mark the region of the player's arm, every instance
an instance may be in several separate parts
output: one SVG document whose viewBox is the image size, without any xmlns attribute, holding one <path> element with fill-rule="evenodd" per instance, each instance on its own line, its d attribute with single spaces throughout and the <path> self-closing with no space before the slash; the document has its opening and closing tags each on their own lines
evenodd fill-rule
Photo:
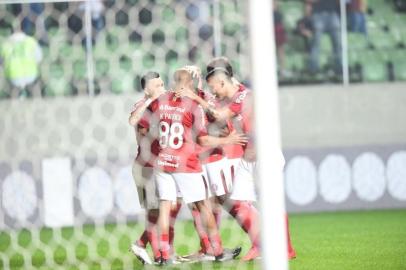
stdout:
<svg viewBox="0 0 406 270">
<path fill-rule="evenodd" d="M 210 114 L 212 116 L 217 120 L 215 121 L 226 121 L 232 118 L 236 115 L 229 107 L 225 107 L 219 108 L 209 107 L 207 110 Z"/>
<path fill-rule="evenodd" d="M 196 92 L 191 89 L 184 88 L 177 91 L 176 96 L 185 96 L 190 98 L 194 100 L 201 105 L 204 110 L 209 114 L 217 121 L 225 121 L 235 116 L 237 114 L 228 108 L 229 107 L 217 108 L 208 102 L 203 98 L 199 96 Z M 198 85 L 198 89 L 202 89 L 202 84 L 203 86 L 202 80 L 201 71 L 199 67 L 195 66 L 185 66 L 184 69 L 191 73 L 194 78 L 198 78 L 199 82 Z M 233 84 L 240 85 L 240 82 L 233 77 L 232 80 Z"/>
<path fill-rule="evenodd" d="M 210 104 L 204 99 L 199 96 L 193 89 L 185 88 L 181 88 L 176 91 L 176 96 L 180 97 L 184 96 L 196 101 L 197 102 L 206 110 L 210 107 Z M 187 71 L 191 74 L 193 78 L 197 78 L 198 80 L 198 84 L 197 89 L 202 89 L 203 85 L 202 79 L 201 72 L 200 68 L 196 66 L 184 66 L 183 69 Z"/>
<path fill-rule="evenodd" d="M 227 145 L 232 145 L 236 144 L 241 145 L 245 145 L 248 141 L 248 137 L 244 134 L 240 134 L 233 131 L 228 136 L 224 137 L 218 137 L 207 135 L 198 137 L 198 143 L 202 146 L 215 147 Z"/>
<path fill-rule="evenodd" d="M 135 108 L 136 109 L 132 111 L 129 118 L 129 124 L 132 126 L 136 127 L 136 126 L 142 117 L 145 111 L 151 103 L 153 99 L 149 98 L 147 100 L 140 105 Z"/>
<path fill-rule="evenodd" d="M 209 114 L 217 121 L 225 121 L 229 119 L 230 119 L 236 115 L 234 112 L 227 107 L 217 108 L 209 103 L 198 95 L 192 90 L 191 89 L 183 88 L 185 89 L 178 90 L 176 94 L 178 95 L 176 96 L 185 96 L 190 98 L 194 100 Z"/>
<path fill-rule="evenodd" d="M 197 143 L 203 146 L 215 147 L 218 146 L 230 144 L 238 144 L 245 145 L 248 141 L 248 137 L 244 134 L 237 134 L 236 132 L 232 132 L 224 137 L 217 137 L 208 135 L 206 125 L 206 116 L 202 107 L 202 106 L 198 105 L 194 110 L 193 114 L 194 118 L 194 129 L 197 135 Z"/>
<path fill-rule="evenodd" d="M 202 89 L 203 85 L 203 81 L 202 77 L 201 70 L 198 66 L 188 65 L 181 68 L 189 72 L 192 76 L 194 78 L 198 80 L 198 83 L 197 87 L 198 89 Z"/>
<path fill-rule="evenodd" d="M 131 113 L 129 119 L 129 124 L 135 127 L 138 123 L 142 117 L 144 113 L 150 104 L 159 98 L 164 92 L 160 91 L 155 91 L 154 93 L 150 95 L 148 93 L 147 97 L 148 97 L 145 101 L 140 104 L 134 105 L 136 106 L 134 110 Z"/>
</svg>

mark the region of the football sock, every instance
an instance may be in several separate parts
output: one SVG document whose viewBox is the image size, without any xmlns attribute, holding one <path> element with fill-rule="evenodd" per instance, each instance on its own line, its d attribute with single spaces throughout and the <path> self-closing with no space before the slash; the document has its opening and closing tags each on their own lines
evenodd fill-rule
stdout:
<svg viewBox="0 0 406 270">
<path fill-rule="evenodd" d="M 191 209 L 191 210 L 194 222 L 194 225 L 200 239 L 201 249 L 202 253 L 213 253 L 210 242 L 209 237 L 203 225 L 201 218 L 200 212 L 195 208 Z"/>
<path fill-rule="evenodd" d="M 141 247 L 145 248 L 149 240 L 148 238 L 148 234 L 147 229 L 145 230 L 144 231 L 140 237 L 136 242 L 137 245 Z"/>
<path fill-rule="evenodd" d="M 210 237 L 210 241 L 213 251 L 213 255 L 216 256 L 221 255 L 223 252 L 222 242 L 219 234 L 216 234 Z"/>
<path fill-rule="evenodd" d="M 294 250 L 293 246 L 291 242 L 289 228 L 289 223 L 288 216 L 286 213 L 285 217 L 286 225 L 287 239 L 288 253 L 294 252 Z"/>
<path fill-rule="evenodd" d="M 169 235 L 167 234 L 161 234 L 160 241 L 160 248 L 162 259 L 168 260 L 170 255 L 169 237 Z"/>
<path fill-rule="evenodd" d="M 174 228 L 177 216 L 180 210 L 182 205 L 181 203 L 177 203 L 175 207 L 170 211 L 170 216 L 169 233 L 169 244 L 171 248 L 172 249 L 173 249 L 173 245 L 175 229 Z"/>
<path fill-rule="evenodd" d="M 259 246 L 259 214 L 256 208 L 248 202 L 244 201 L 234 201 L 229 211 L 230 215 L 231 215 L 236 219 L 243 230 L 248 234 L 250 239 L 253 246 Z"/>
<path fill-rule="evenodd" d="M 157 224 L 158 220 L 158 215 L 157 217 L 156 213 L 152 213 L 150 212 L 147 217 L 148 219 L 147 232 L 148 230 L 148 239 L 150 243 L 152 249 L 153 255 L 154 253 L 154 258 L 156 258 L 160 257 L 159 245 L 158 236 L 158 232 L 157 228 L 158 228 Z"/>
</svg>

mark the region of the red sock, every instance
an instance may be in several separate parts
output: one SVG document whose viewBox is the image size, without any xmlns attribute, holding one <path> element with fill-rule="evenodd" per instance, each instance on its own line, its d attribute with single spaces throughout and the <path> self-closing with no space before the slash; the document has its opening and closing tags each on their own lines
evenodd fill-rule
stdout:
<svg viewBox="0 0 406 270">
<path fill-rule="evenodd" d="M 223 253 L 223 251 L 222 242 L 220 237 L 219 234 L 217 234 L 211 237 L 210 238 L 211 245 L 213 249 L 213 253 L 216 257 L 217 256 Z"/>
<path fill-rule="evenodd" d="M 147 228 L 140 237 L 138 241 L 137 239 L 137 245 L 142 247 L 145 248 L 147 244 L 149 239 L 148 240 L 148 235 Z"/>
<path fill-rule="evenodd" d="M 150 243 L 154 257 L 155 258 L 159 258 L 160 256 L 159 244 L 158 237 L 158 226 L 157 224 L 158 220 L 158 216 L 154 213 L 149 212 L 147 217 L 148 221 L 147 227 L 148 233 L 148 239 Z"/>
<path fill-rule="evenodd" d="M 194 208 L 191 210 L 194 221 L 194 225 L 200 239 L 201 249 L 202 252 L 205 253 L 213 253 L 210 242 L 209 237 L 204 227 L 202 222 L 200 212 L 196 209 Z"/>
<path fill-rule="evenodd" d="M 160 249 L 162 258 L 166 260 L 169 259 L 170 253 L 169 239 L 169 235 L 167 234 L 161 234 L 160 241 Z"/>
<path fill-rule="evenodd" d="M 287 239 L 288 253 L 291 254 L 289 253 L 293 253 L 295 252 L 293 246 L 291 242 L 289 228 L 289 223 L 288 216 L 286 213 L 285 217 L 286 223 Z"/>
<path fill-rule="evenodd" d="M 259 228 L 256 228 L 256 226 L 259 226 L 259 215 L 257 209 L 251 205 L 251 203 L 244 201 L 234 201 L 234 202 L 229 212 L 238 222 L 242 229 L 248 234 L 253 246 L 259 246 Z"/>
<path fill-rule="evenodd" d="M 169 234 L 169 245 L 171 246 L 171 250 L 173 250 L 173 246 L 175 230 L 174 228 L 176 219 L 178 214 L 180 210 L 182 205 L 181 203 L 177 203 L 176 207 L 170 211 L 170 217 Z"/>
</svg>

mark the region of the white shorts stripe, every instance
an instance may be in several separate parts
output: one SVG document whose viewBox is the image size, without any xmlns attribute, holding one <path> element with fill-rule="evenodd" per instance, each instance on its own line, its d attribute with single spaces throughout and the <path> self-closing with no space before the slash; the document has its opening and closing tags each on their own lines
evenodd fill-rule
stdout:
<svg viewBox="0 0 406 270">
<path fill-rule="evenodd" d="M 232 181 L 231 177 L 230 166 L 228 160 L 224 158 L 218 161 L 205 164 L 204 166 L 206 174 L 207 174 L 210 185 L 210 190 L 213 195 L 217 196 L 221 196 L 227 194 L 231 191 L 232 187 Z"/>
<path fill-rule="evenodd" d="M 247 201 L 256 201 L 257 197 L 255 187 L 254 177 L 256 162 L 249 162 L 241 159 L 237 169 L 233 185 L 233 189 L 231 194 L 230 199 L 234 200 Z"/>
</svg>

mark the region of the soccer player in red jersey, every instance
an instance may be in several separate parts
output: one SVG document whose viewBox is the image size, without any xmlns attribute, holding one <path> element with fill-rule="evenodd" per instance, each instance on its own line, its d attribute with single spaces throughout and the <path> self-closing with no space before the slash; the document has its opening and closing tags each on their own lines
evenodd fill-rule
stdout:
<svg viewBox="0 0 406 270">
<path fill-rule="evenodd" d="M 220 226 L 222 210 L 222 204 L 227 198 L 232 187 L 232 177 L 230 171 L 227 169 L 228 161 L 221 146 L 216 146 L 214 147 L 208 146 L 202 148 L 199 158 L 201 162 L 210 187 L 210 191 L 213 196 L 211 199 L 211 205 L 218 229 Z M 200 221 L 201 220 L 198 209 L 191 209 L 195 224 L 196 229 L 200 238 L 201 248 L 198 252 L 182 257 L 188 261 L 199 261 L 214 260 L 210 254 L 209 242 L 207 233 L 203 225 Z M 211 94 L 202 90 L 202 81 L 200 69 L 194 66 L 187 66 L 183 68 L 199 80 L 197 89 L 193 89 L 198 96 L 214 106 L 217 104 L 215 97 Z M 227 127 L 227 121 L 220 122 L 206 114 L 208 121 L 207 126 L 208 134 L 215 137 L 220 137 L 223 128 Z M 180 89 L 175 93 L 180 96 L 188 95 L 189 89 Z M 232 250 L 236 258 L 239 254 L 242 248 L 238 247 Z M 237 134 L 234 132 L 228 135 L 228 136 L 232 137 Z M 244 143 L 238 144 L 240 146 L 245 144 L 245 140 Z M 222 146 L 228 146 L 228 144 Z"/>
<path fill-rule="evenodd" d="M 160 151 L 156 161 L 155 179 L 157 184 L 160 203 L 159 225 L 161 236 L 160 242 L 161 256 L 161 264 L 169 263 L 170 250 L 168 242 L 168 225 L 169 211 L 171 204 L 177 200 L 177 190 L 178 188 L 184 202 L 197 208 L 201 215 L 204 225 L 207 229 L 211 247 L 216 260 L 221 261 L 232 259 L 235 255 L 224 251 L 209 201 L 209 188 L 207 180 L 204 175 L 198 155 L 202 146 L 223 144 L 227 138 L 216 138 L 207 135 L 205 114 L 200 105 L 189 98 L 176 96 L 175 92 L 167 92 L 149 106 L 155 120 L 150 123 L 158 129 Z M 180 88 L 193 88 L 193 81 L 191 76 L 186 70 L 177 70 L 174 75 L 175 85 L 175 91 Z M 238 143 L 237 140 L 230 143 Z"/>
<path fill-rule="evenodd" d="M 238 222 L 242 228 L 249 236 L 252 243 L 252 248 L 242 260 L 250 260 L 259 256 L 259 214 L 251 202 L 256 201 L 254 182 L 249 180 L 248 181 L 240 180 L 244 184 L 237 184 L 236 181 L 237 177 L 235 177 L 231 193 L 227 195 L 228 201 L 221 201 L 228 211 Z M 228 121 L 228 128 L 238 129 L 239 132 L 246 132 L 247 130 L 242 129 L 238 123 L 229 123 L 235 120 L 241 121 L 243 119 L 241 116 L 235 117 L 234 113 L 227 111 L 230 102 L 225 99 L 225 94 L 221 92 L 217 92 L 218 88 L 224 92 L 225 90 L 237 92 L 240 88 L 240 86 L 233 83 L 225 68 L 216 68 L 215 72 L 208 73 L 207 81 L 213 92 L 216 96 L 218 101 L 221 103 L 221 107 L 216 107 L 211 104 L 197 95 L 191 92 L 184 91 L 184 94 L 197 101 L 205 108 L 209 115 L 218 122 Z M 230 149 L 240 150 L 233 153 L 240 164 L 241 162 L 241 158 L 244 154 L 244 148 L 237 145 Z M 225 79 L 219 85 L 211 84 L 213 76 L 217 79 L 220 74 L 222 79 Z M 252 179 L 251 175 L 249 179 Z M 237 185 L 237 191 L 235 185 Z"/>
<path fill-rule="evenodd" d="M 131 245 L 130 249 L 143 264 L 153 264 L 145 248 L 148 242 L 150 243 L 153 253 L 155 261 L 160 258 L 158 235 L 158 229 L 157 225 L 159 213 L 159 200 L 156 194 L 156 186 L 153 177 L 153 166 L 155 162 L 155 158 L 159 151 L 159 145 L 158 141 L 151 139 L 148 135 L 148 129 L 138 125 L 141 119 L 148 119 L 146 108 L 163 93 L 165 93 L 164 84 L 158 73 L 154 72 L 149 72 L 141 78 L 141 86 L 145 93 L 144 97 L 135 104 L 129 118 L 129 123 L 135 128 L 138 147 L 138 152 L 133 167 L 133 177 L 136 183 L 139 198 L 141 206 L 146 209 L 146 229 L 138 240 Z M 180 204 L 176 204 L 171 211 L 171 223 L 170 230 L 173 231 L 174 221 L 180 208 Z"/>
<path fill-rule="evenodd" d="M 253 179 L 253 171 L 255 167 L 255 155 L 253 155 L 253 146 L 252 142 L 253 136 L 251 126 L 252 120 L 252 100 L 250 92 L 243 87 L 233 84 L 231 77 L 225 68 L 217 67 L 207 74 L 206 79 L 209 86 L 220 100 L 228 99 L 229 103 L 227 107 L 229 111 L 223 110 L 222 113 L 228 113 L 234 116 L 230 117 L 232 123 L 232 127 L 249 135 L 250 140 L 244 150 L 244 154 L 239 164 L 235 175 L 233 189 L 230 198 L 230 214 L 237 219 L 244 230 L 249 234 L 252 244 L 250 251 L 243 257 L 243 260 L 250 260 L 260 256 L 259 247 L 259 217 L 258 212 L 251 202 L 256 202 L 256 196 L 255 185 Z M 222 115 L 214 111 L 214 115 L 216 119 L 221 119 Z"/>
<path fill-rule="evenodd" d="M 234 202 L 233 207 L 238 215 L 242 214 L 243 218 L 248 218 L 248 223 L 252 225 L 252 221 L 258 219 L 255 208 L 251 205 L 251 210 L 245 206 L 241 204 L 245 201 L 256 201 L 256 195 L 254 181 L 254 175 L 256 156 L 255 149 L 253 144 L 254 134 L 252 125 L 253 121 L 253 103 L 251 91 L 247 89 L 233 79 L 233 72 L 231 66 L 226 58 L 216 58 L 208 66 L 206 79 L 209 86 L 218 98 L 224 101 L 226 106 L 220 109 L 209 109 L 216 119 L 231 119 L 233 127 L 247 134 L 251 139 L 244 148 L 244 153 L 240 162 L 235 176 L 233 192 L 230 198 Z M 289 233 L 288 220 L 286 215 L 287 236 L 288 244 L 288 256 L 290 260 L 296 257 L 296 253 L 292 246 Z M 253 242 L 252 248 L 243 259 L 249 260 L 259 256 L 258 242 Z M 274 164 L 283 168 L 284 162 L 283 156 L 281 153 L 281 164 Z M 260 225 L 256 220 L 254 224 Z M 246 209 L 240 211 L 241 207 Z M 237 145 L 237 153 L 239 151 Z"/>
<path fill-rule="evenodd" d="M 233 190 L 227 205 L 230 214 L 235 217 L 244 231 L 249 234 L 252 244 L 252 248 L 242 260 L 250 260 L 260 256 L 259 247 L 259 216 L 258 212 L 252 204 L 256 199 L 256 195 L 253 175 L 255 167 L 255 151 L 252 141 L 254 137 L 252 126 L 253 103 L 251 91 L 248 90 L 233 77 L 233 71 L 231 66 L 226 58 L 220 57 L 212 60 L 207 67 L 207 74 L 206 79 L 212 91 L 223 106 L 214 106 L 198 96 L 188 93 L 189 97 L 195 100 L 204 107 L 207 112 L 218 121 L 228 120 L 228 131 L 236 129 L 239 132 L 245 132 L 251 139 L 249 143 L 244 147 L 240 145 L 230 145 L 223 147 L 226 154 L 229 159 L 231 174 L 233 175 L 234 183 Z M 296 254 L 291 244 L 289 233 L 289 229 L 287 227 L 288 235 L 288 254 L 290 259 L 295 257 Z M 286 223 L 288 227 L 288 220 L 286 216 Z M 284 162 L 282 155 L 281 159 Z"/>
</svg>

